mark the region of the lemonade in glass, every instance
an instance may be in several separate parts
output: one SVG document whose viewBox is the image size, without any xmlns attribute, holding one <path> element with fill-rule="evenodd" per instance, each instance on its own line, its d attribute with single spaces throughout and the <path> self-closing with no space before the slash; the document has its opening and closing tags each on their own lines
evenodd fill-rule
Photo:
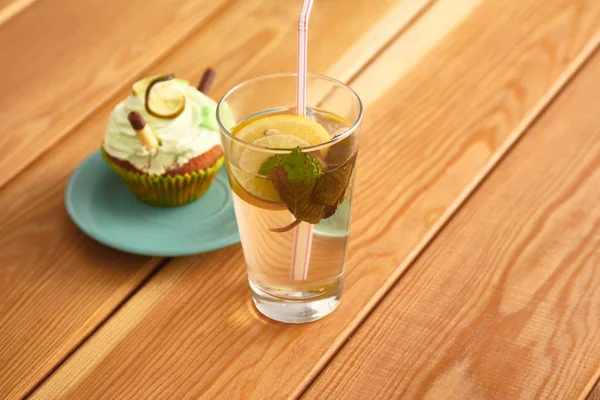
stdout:
<svg viewBox="0 0 600 400">
<path fill-rule="evenodd" d="M 233 194 L 235 210 L 254 303 L 263 314 L 278 321 L 294 323 L 309 322 L 326 316 L 336 308 L 341 299 L 346 263 L 353 189 L 362 106 L 355 92 L 340 82 L 322 75 L 309 74 L 307 79 L 308 97 L 306 116 L 296 115 L 295 102 L 296 73 L 269 75 L 251 80 L 235 87 L 222 98 L 217 110 L 228 175 Z"/>
</svg>

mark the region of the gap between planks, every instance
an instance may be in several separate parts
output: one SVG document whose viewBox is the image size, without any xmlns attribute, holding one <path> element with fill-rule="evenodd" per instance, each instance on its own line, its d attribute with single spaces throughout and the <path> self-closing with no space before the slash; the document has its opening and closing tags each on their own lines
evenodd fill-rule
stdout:
<svg viewBox="0 0 600 400">
<path fill-rule="evenodd" d="M 353 84 L 355 80 L 367 70 L 379 56 L 385 52 L 406 32 L 426 13 L 429 11 L 438 0 L 431 0 L 426 4 L 408 20 L 406 24 L 403 26 L 380 47 L 371 57 L 366 60 L 364 64 L 353 73 L 345 83 L 349 86 Z"/>
<path fill-rule="evenodd" d="M 291 395 L 296 399 L 301 398 L 337 355 L 365 321 L 384 299 L 387 295 L 427 248 L 435 238 L 469 198 L 508 154 L 532 125 L 536 122 L 562 91 L 567 86 L 598 50 L 600 43 L 600 32 L 594 36 L 560 76 L 534 108 L 521 122 L 481 170 L 442 215 L 425 236 L 391 275 L 386 282 L 364 307 L 355 324 L 349 327 L 342 335 L 345 339 L 331 351 L 329 357 L 323 360 L 322 364 L 316 366 L 314 374 L 301 384 L 296 392 Z M 592 395 L 596 383 L 600 384 L 600 368 L 588 385 L 589 389 L 585 390 L 581 400 L 586 400 L 587 394 Z"/>
</svg>

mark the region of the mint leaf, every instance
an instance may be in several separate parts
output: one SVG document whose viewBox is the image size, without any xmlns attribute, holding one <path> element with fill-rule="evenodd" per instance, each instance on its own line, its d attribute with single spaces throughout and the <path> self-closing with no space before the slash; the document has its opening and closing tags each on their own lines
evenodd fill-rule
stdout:
<svg viewBox="0 0 600 400">
<path fill-rule="evenodd" d="M 352 173 L 355 160 L 355 156 L 340 167 L 325 172 L 318 180 L 313 190 L 313 198 L 315 202 L 322 204 L 326 207 L 325 219 L 334 214 L 337 208 L 343 201 Z"/>
<path fill-rule="evenodd" d="M 302 152 L 300 148 L 296 148 L 290 154 L 270 156 L 262 165 L 258 173 L 269 176 L 280 198 L 286 205 L 289 211 L 299 220 L 314 224 L 319 223 L 322 219 L 331 217 L 342 202 L 352 174 L 355 158 L 353 157 L 340 167 L 324 172 L 319 162 L 314 156 Z"/>
<path fill-rule="evenodd" d="M 291 185 L 301 185 L 305 183 L 314 184 L 322 173 L 321 165 L 315 157 L 309 154 L 303 153 L 299 147 L 287 154 L 270 156 L 266 161 L 264 161 L 259 170 L 259 174 L 264 175 L 269 175 L 273 168 L 282 166 L 287 173 L 287 179 Z"/>
<path fill-rule="evenodd" d="M 285 203 L 291 213 L 299 220 L 305 221 L 314 224 L 318 223 L 325 215 L 325 209 L 324 205 L 315 202 L 312 195 L 316 180 L 308 179 L 301 183 L 297 184 L 291 184 L 288 178 L 289 172 L 282 166 L 277 166 L 272 169 L 269 175 L 275 188 L 279 195 L 281 200 Z"/>
</svg>

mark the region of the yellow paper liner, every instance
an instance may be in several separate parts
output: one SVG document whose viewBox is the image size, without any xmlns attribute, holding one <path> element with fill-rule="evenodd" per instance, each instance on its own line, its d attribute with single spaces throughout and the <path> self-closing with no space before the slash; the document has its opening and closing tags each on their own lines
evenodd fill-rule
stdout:
<svg viewBox="0 0 600 400">
<path fill-rule="evenodd" d="M 200 198 L 208 189 L 216 177 L 224 162 L 224 157 L 220 157 L 213 166 L 207 169 L 179 175 L 171 176 L 151 175 L 146 173 L 127 170 L 115 164 L 108 156 L 102 147 L 101 152 L 104 159 L 107 163 L 119 176 L 136 197 L 147 204 L 160 207 L 174 207 L 188 204 Z"/>
</svg>

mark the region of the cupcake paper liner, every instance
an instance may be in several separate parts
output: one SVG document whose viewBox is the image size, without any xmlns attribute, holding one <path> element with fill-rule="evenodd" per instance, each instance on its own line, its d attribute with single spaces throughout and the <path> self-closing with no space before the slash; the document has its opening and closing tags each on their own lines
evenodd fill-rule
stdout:
<svg viewBox="0 0 600 400">
<path fill-rule="evenodd" d="M 107 155 L 102 147 L 101 152 L 104 159 L 107 163 L 119 176 L 136 197 L 147 204 L 160 207 L 174 207 L 184 205 L 192 202 L 200 198 L 208 189 L 216 177 L 224 162 L 224 157 L 220 157 L 214 165 L 207 169 L 179 175 L 170 176 L 152 175 L 141 172 L 127 170 L 115 164 Z"/>
</svg>

